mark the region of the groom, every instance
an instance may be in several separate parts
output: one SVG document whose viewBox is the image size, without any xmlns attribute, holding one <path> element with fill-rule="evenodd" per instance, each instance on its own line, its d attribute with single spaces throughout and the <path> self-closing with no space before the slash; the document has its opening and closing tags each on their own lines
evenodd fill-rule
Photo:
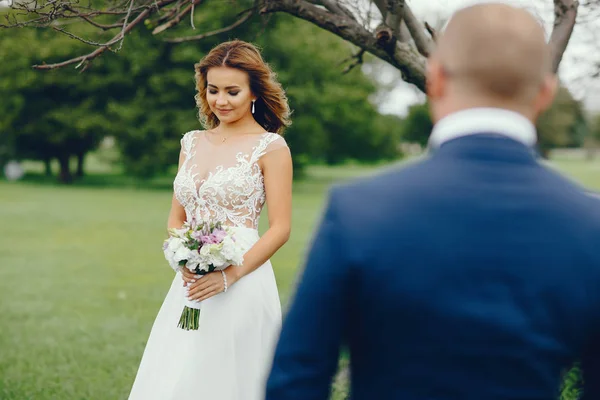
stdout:
<svg viewBox="0 0 600 400">
<path fill-rule="evenodd" d="M 600 202 L 574 184 L 537 162 L 533 151 L 536 141 L 535 120 L 551 103 L 558 83 L 551 72 L 549 51 L 542 27 L 525 11 L 504 5 L 488 4 L 462 9 L 451 19 L 427 67 L 428 93 L 435 125 L 430 142 L 432 154 L 427 160 L 368 180 L 336 188 L 331 192 L 324 218 L 313 243 L 304 272 L 282 330 L 267 388 L 267 400 L 327 400 L 330 382 L 336 370 L 341 347 L 349 349 L 353 400 L 449 400 L 557 399 L 562 371 L 581 359 L 585 376 L 585 399 L 600 399 Z"/>
</svg>

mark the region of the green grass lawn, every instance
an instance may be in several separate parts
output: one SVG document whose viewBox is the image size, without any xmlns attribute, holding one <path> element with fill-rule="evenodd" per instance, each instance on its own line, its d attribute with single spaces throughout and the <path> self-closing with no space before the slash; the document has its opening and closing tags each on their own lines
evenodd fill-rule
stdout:
<svg viewBox="0 0 600 400">
<path fill-rule="evenodd" d="M 171 196 L 169 179 L 158 180 L 147 188 L 127 178 L 118 178 L 111 184 L 113 178 L 99 175 L 87 177 L 84 183 L 69 187 L 59 187 L 32 176 L 20 184 L 0 181 L 0 400 L 46 399 L 73 400 L 113 400 L 126 398 L 134 377 L 153 320 L 170 284 L 172 273 L 163 261 L 161 248 Z M 372 169 L 358 167 L 330 168 L 316 167 L 309 170 L 309 179 L 295 184 L 293 231 L 290 242 L 272 258 L 283 303 L 287 303 L 300 264 L 321 210 L 329 184 L 339 180 L 370 173 Z M 590 163 L 569 159 L 557 160 L 557 166 L 589 187 L 600 190 L 600 162 Z"/>
</svg>

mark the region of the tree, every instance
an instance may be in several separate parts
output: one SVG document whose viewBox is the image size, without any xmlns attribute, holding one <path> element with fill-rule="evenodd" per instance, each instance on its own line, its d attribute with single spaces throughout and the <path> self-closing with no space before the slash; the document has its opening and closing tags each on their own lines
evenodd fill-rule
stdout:
<svg viewBox="0 0 600 400">
<path fill-rule="evenodd" d="M 582 147 L 589 130 L 582 104 L 574 98 L 569 90 L 565 87 L 561 86 L 552 105 L 539 119 L 537 125 L 539 150 L 544 157 L 548 157 L 550 151 L 555 148 L 576 147 Z M 427 103 L 411 105 L 403 126 L 402 140 L 426 146 L 433 126 Z"/>
<path fill-rule="evenodd" d="M 575 100 L 569 90 L 565 87 L 561 86 L 552 105 L 537 121 L 537 126 L 539 141 L 538 140 L 539 149 L 542 155 L 547 158 L 552 148 L 581 147 L 588 132 L 587 121 L 584 112 L 583 107 L 579 101 Z"/>
<path fill-rule="evenodd" d="M 80 48 L 80 44 L 64 37 L 58 37 L 47 31 L 33 30 L 20 30 L 0 37 L 0 57 L 3 61 L 0 65 L 0 72 L 4 78 L 0 84 L 0 95 L 3 100 L 3 106 L 0 110 L 0 129 L 6 158 L 12 157 L 45 161 L 47 174 L 50 174 L 50 161 L 55 158 L 59 161 L 60 169 L 59 179 L 64 182 L 69 182 L 74 178 L 70 166 L 70 157 L 76 157 L 78 166 L 75 174 L 80 177 L 84 172 L 84 160 L 86 153 L 95 148 L 106 132 L 107 120 L 102 112 L 105 99 L 96 88 L 103 85 L 102 76 L 92 72 L 83 79 L 65 70 L 59 70 L 46 74 L 41 74 L 28 68 L 32 61 L 42 53 L 52 54 L 51 59 L 56 59 Z"/>
<path fill-rule="evenodd" d="M 407 142 L 416 143 L 424 147 L 426 147 L 431 132 L 433 128 L 433 123 L 430 115 L 428 103 L 424 103 L 422 104 L 416 104 L 409 107 L 407 116 L 405 119 L 403 127 L 402 140 Z"/>
<path fill-rule="evenodd" d="M 351 60 L 350 67 L 361 62 L 363 54 L 367 52 L 389 63 L 401 71 L 405 80 L 425 91 L 425 59 L 433 49 L 436 33 L 432 27 L 416 18 L 409 5 L 403 0 L 370 0 L 360 1 L 324 0 L 231 0 L 231 8 L 239 12 L 239 18 L 227 26 L 198 35 L 169 38 L 165 40 L 178 43 L 201 39 L 233 29 L 243 24 L 254 14 L 265 16 L 281 12 L 306 20 L 332 33 L 353 44 L 360 49 Z M 75 0 L 58 0 L 50 2 L 24 0 L 12 2 L 12 10 L 7 16 L 8 22 L 3 27 L 44 26 L 96 47 L 92 52 L 57 63 L 35 65 L 39 69 L 52 69 L 74 64 L 85 69 L 92 60 L 109 50 L 120 49 L 126 35 L 135 29 L 145 26 L 153 27 L 153 35 L 162 35 L 189 17 L 193 28 L 197 9 L 208 10 L 212 1 L 192 0 L 143 0 L 92 2 L 91 6 Z M 553 55 L 553 70 L 557 70 L 572 33 L 578 13 L 579 4 L 577 0 L 553 0 L 555 19 L 550 41 Z M 67 30 L 72 28 L 65 23 L 76 20 L 98 29 L 100 33 L 97 40 L 84 39 Z M 591 1 L 585 5 L 596 10 L 598 5 Z M 379 15 L 373 18 L 372 8 L 376 9 Z M 373 22 L 380 21 L 376 28 Z"/>
<path fill-rule="evenodd" d="M 310 24 L 284 15 L 277 15 L 271 22 L 271 29 L 256 38 L 255 42 L 262 47 L 264 56 L 274 68 L 287 93 L 293 112 L 293 124 L 284 135 L 292 150 L 296 176 L 301 176 L 304 166 L 311 162 L 339 163 L 349 159 L 369 161 L 398 157 L 397 143 L 400 137 L 396 129 L 385 124 L 391 117 L 380 115 L 368 99 L 376 90 L 375 84 L 357 68 L 341 76 L 336 60 L 344 55 L 347 45 L 337 37 L 329 35 Z M 194 101 L 193 65 L 217 43 L 231 36 L 217 35 L 197 44 L 176 46 L 171 43 L 155 43 L 149 31 L 140 30 L 132 33 L 129 40 L 131 49 L 120 57 L 112 57 L 101 60 L 119 85 L 113 85 L 108 111 L 127 172 L 148 177 L 165 171 L 176 162 L 182 133 L 199 128 Z M 235 17 L 227 7 L 211 8 L 211 15 L 202 15 L 202 26 L 208 26 L 224 19 Z M 228 33 L 233 36 L 254 37 L 263 29 L 259 20 L 250 22 Z M 328 52 L 321 52 L 315 43 L 327 46 Z"/>
<path fill-rule="evenodd" d="M 590 128 L 590 134 L 586 141 L 586 156 L 588 160 L 592 160 L 598 152 L 600 148 L 600 113 L 593 116 Z"/>
</svg>

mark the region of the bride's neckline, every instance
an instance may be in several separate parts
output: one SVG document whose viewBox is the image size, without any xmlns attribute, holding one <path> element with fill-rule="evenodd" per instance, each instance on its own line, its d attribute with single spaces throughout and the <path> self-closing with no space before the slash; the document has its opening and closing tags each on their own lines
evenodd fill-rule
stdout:
<svg viewBox="0 0 600 400">
<path fill-rule="evenodd" d="M 232 143 L 239 142 L 242 138 L 253 137 L 261 137 L 268 133 L 267 131 L 260 133 L 250 133 L 236 134 L 232 136 L 224 137 L 217 133 L 207 130 L 202 131 L 202 133 L 207 142 L 214 146 L 218 147 L 227 145 L 228 143 Z"/>
</svg>

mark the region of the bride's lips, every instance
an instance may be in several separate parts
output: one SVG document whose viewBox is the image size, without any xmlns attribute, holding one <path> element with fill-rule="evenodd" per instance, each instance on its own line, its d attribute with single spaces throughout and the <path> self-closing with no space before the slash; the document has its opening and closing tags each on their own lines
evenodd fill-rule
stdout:
<svg viewBox="0 0 600 400">
<path fill-rule="evenodd" d="M 217 109 L 217 110 L 219 114 L 227 114 L 233 110 L 230 109 L 225 110 Z"/>
</svg>

